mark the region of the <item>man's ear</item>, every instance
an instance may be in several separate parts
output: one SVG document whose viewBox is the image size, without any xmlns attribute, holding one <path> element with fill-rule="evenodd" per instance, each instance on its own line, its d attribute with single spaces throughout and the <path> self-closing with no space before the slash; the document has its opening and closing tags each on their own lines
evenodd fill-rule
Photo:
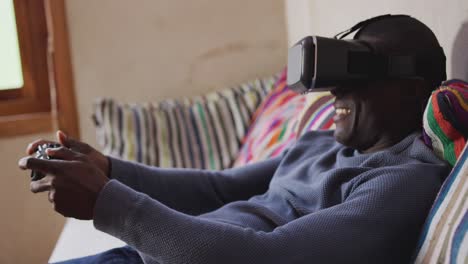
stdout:
<svg viewBox="0 0 468 264">
<path fill-rule="evenodd" d="M 418 99 L 416 100 L 415 98 L 415 103 L 417 103 L 419 107 L 418 108 L 418 115 L 420 118 L 422 123 L 422 121 L 423 115 L 429 99 L 433 89 L 430 83 L 426 81 L 422 80 L 415 80 L 414 85 L 415 90 L 415 94 L 414 96 Z"/>
<path fill-rule="evenodd" d="M 419 95 L 423 104 L 424 109 L 432 93 L 436 88 L 437 87 L 433 87 L 431 83 L 427 82 L 428 81 L 421 80 L 420 83 L 420 93 Z"/>
</svg>

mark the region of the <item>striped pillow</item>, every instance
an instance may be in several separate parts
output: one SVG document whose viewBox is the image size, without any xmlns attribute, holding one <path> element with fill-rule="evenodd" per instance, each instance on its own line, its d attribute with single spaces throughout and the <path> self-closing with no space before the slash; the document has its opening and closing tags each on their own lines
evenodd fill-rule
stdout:
<svg viewBox="0 0 468 264">
<path fill-rule="evenodd" d="M 468 146 L 466 146 L 452 171 L 445 181 L 431 210 L 427 219 L 418 245 L 415 263 L 468 263 L 468 234 L 467 236 L 468 225 Z"/>
<path fill-rule="evenodd" d="M 102 147 L 105 154 L 154 166 L 165 167 L 193 168 L 219 170 L 230 167 L 237 156 L 241 141 L 249 127 L 252 114 L 266 95 L 271 91 L 277 78 L 271 77 L 266 79 L 252 81 L 236 87 L 215 92 L 202 96 L 177 100 L 166 100 L 156 103 L 143 103 L 129 104 L 119 103 L 111 99 L 99 99 L 95 104 L 94 116 L 97 132 L 98 142 Z"/>
</svg>

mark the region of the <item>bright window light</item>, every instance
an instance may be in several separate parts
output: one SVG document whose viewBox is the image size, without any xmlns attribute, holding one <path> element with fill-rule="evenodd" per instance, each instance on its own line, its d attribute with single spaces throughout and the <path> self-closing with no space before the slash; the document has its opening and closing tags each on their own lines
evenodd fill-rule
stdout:
<svg viewBox="0 0 468 264">
<path fill-rule="evenodd" d="M 17 88 L 21 88 L 24 82 L 23 78 L 17 32 L 13 1 L 14 0 L 0 0 L 0 90 Z"/>
</svg>

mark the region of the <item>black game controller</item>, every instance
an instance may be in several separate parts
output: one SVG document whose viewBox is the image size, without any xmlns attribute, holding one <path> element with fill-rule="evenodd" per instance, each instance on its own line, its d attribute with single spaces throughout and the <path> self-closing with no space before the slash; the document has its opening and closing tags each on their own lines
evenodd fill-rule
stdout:
<svg viewBox="0 0 468 264">
<path fill-rule="evenodd" d="M 56 143 L 47 143 L 38 146 L 35 156 L 35 158 L 44 159 L 50 160 L 51 158 L 46 154 L 46 150 L 50 148 L 57 148 L 61 146 L 60 144 Z M 32 170 L 34 171 L 31 171 L 31 181 L 36 181 L 41 179 L 45 177 L 45 174 L 41 172 Z"/>
</svg>

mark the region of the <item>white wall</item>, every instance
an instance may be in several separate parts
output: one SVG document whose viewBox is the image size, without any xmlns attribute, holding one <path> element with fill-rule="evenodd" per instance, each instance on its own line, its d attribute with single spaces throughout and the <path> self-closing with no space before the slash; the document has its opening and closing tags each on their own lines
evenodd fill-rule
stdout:
<svg viewBox="0 0 468 264">
<path fill-rule="evenodd" d="M 289 43 L 293 44 L 305 35 L 319 35 L 331 37 L 337 33 L 349 28 L 358 22 L 374 16 L 390 13 L 395 14 L 408 14 L 418 19 L 430 27 L 435 33 L 447 56 L 447 72 L 448 78 L 461 78 L 468 81 L 468 1 L 463 0 L 361 0 L 345 1 L 341 0 L 285 0 L 287 5 Z"/>
<path fill-rule="evenodd" d="M 203 93 L 258 77 L 271 75 L 278 72 L 286 65 L 287 45 L 284 4 L 283 0 L 207 0 L 185 1 L 161 0 L 138 0 L 134 1 L 122 0 L 66 0 L 75 84 L 77 95 L 82 139 L 95 146 L 95 131 L 90 119 L 92 102 L 96 97 L 109 96 L 125 102 L 154 101 L 170 97 L 189 96 Z"/>
</svg>

